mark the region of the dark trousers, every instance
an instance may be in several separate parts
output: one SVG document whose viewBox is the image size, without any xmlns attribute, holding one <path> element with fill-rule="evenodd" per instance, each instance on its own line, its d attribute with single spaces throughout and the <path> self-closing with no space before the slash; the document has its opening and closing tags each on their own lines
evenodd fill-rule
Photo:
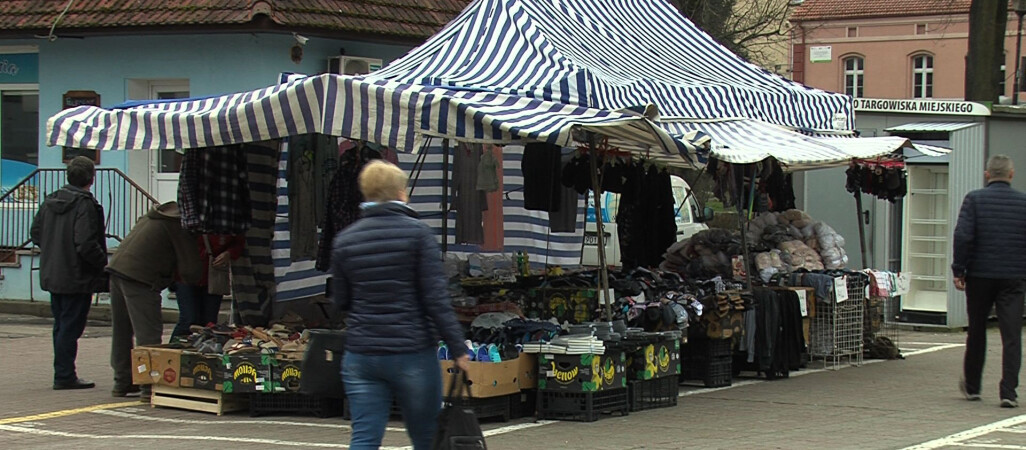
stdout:
<svg viewBox="0 0 1026 450">
<path fill-rule="evenodd" d="M 78 340 L 82 335 L 86 326 L 88 313 L 91 305 L 92 294 L 61 294 L 51 293 L 51 309 L 54 320 L 53 330 L 54 364 L 54 384 L 70 383 L 78 379 L 75 363 L 78 349 Z"/>
<path fill-rule="evenodd" d="M 1002 342 L 1002 378 L 1000 384 L 1000 398 L 1015 400 L 1022 355 L 1022 347 L 1021 338 L 1023 322 L 1024 302 L 1026 295 L 1026 280 L 1016 279 L 995 279 L 968 277 L 966 281 L 967 309 L 969 326 L 964 363 L 964 374 L 967 391 L 977 395 L 981 390 L 981 382 L 986 353 L 986 325 L 992 306 L 996 308 Z"/>
<path fill-rule="evenodd" d="M 113 275 L 110 280 L 111 294 L 112 333 L 111 348 L 111 366 L 114 372 L 114 389 L 123 390 L 132 385 L 132 350 L 135 345 L 148 346 L 161 344 L 163 328 L 161 312 L 161 291 L 147 284 Z"/>
<path fill-rule="evenodd" d="M 190 335 L 190 325 L 196 325 L 205 326 L 209 323 L 217 323 L 223 297 L 221 295 L 209 294 L 207 286 L 189 285 L 182 283 L 176 283 L 175 290 L 179 311 L 179 318 L 172 334 L 172 338 L 177 336 L 186 337 Z"/>
</svg>

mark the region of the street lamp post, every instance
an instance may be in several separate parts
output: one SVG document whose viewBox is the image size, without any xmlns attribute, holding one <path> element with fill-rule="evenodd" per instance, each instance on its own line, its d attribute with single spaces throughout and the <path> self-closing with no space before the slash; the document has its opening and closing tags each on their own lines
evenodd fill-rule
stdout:
<svg viewBox="0 0 1026 450">
<path fill-rule="evenodd" d="M 1022 38 L 1023 18 L 1026 13 L 1026 0 L 1014 0 L 1014 9 L 1018 17 L 1015 69 L 1015 75 L 1012 100 L 1012 105 L 1018 105 L 1019 92 L 1022 81 L 1021 52 Z"/>
</svg>

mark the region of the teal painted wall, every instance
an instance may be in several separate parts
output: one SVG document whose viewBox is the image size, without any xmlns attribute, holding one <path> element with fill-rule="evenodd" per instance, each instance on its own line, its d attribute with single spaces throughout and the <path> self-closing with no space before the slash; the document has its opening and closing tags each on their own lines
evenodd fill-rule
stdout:
<svg viewBox="0 0 1026 450">
<path fill-rule="evenodd" d="M 39 42 L 40 128 L 40 167 L 56 167 L 60 165 L 60 149 L 46 146 L 46 119 L 60 111 L 62 94 L 70 90 L 91 90 L 100 94 L 103 107 L 125 102 L 128 95 L 128 79 L 188 79 L 191 97 L 212 96 L 263 88 L 276 83 L 280 72 L 313 74 L 325 71 L 328 57 L 338 55 L 342 47 L 347 55 L 380 58 L 386 63 L 405 54 L 410 47 L 318 38 L 312 36 L 304 47 L 304 57 L 299 65 L 291 61 L 291 48 L 296 40 L 290 35 L 257 34 L 226 34 L 220 35 L 102 37 L 79 39 L 59 39 L 54 42 Z M 126 152 L 109 152 L 101 157 L 101 166 L 127 170 Z"/>
</svg>

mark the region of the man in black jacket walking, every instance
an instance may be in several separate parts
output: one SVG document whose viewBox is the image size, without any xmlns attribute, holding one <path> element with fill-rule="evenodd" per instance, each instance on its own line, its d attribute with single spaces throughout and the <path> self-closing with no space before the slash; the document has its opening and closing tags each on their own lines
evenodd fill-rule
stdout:
<svg viewBox="0 0 1026 450">
<path fill-rule="evenodd" d="M 102 208 L 89 190 L 95 178 L 95 165 L 89 158 L 79 156 L 69 162 L 67 168 L 67 185 L 47 196 L 34 218 L 30 232 L 32 241 L 40 247 L 40 287 L 51 294 L 51 308 L 54 320 L 53 334 L 54 348 L 54 373 L 53 390 L 94 388 L 94 383 L 78 377 L 75 366 L 79 339 L 84 331 L 93 293 L 107 290 L 107 277 L 104 271 L 107 261 L 107 254 Z"/>
<path fill-rule="evenodd" d="M 982 372 L 986 354 L 986 324 L 991 308 L 995 306 L 1003 345 L 1002 359 L 1003 367 L 1000 389 L 1001 407 L 1017 408 L 1017 390 L 1022 354 L 1021 338 L 1026 287 L 1026 232 L 1023 227 L 1026 222 L 1026 194 L 1013 189 L 1010 184 L 1014 174 L 1013 164 L 1009 156 L 995 155 L 988 160 L 985 175 L 987 187 L 969 193 L 965 196 L 954 235 L 954 251 L 952 267 L 955 288 L 966 291 L 969 327 L 964 362 L 964 377 L 960 382 L 960 387 L 967 400 L 980 400 Z"/>
</svg>

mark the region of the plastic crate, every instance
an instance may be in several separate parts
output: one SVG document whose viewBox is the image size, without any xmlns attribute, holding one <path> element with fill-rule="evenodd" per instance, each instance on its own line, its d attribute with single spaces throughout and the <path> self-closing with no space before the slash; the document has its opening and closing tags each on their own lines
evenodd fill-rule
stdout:
<svg viewBox="0 0 1026 450">
<path fill-rule="evenodd" d="M 503 422 L 509 421 L 511 417 L 511 404 L 513 401 L 520 402 L 520 393 L 496 397 L 480 398 L 463 398 L 463 407 L 472 409 L 475 415 L 479 419 L 492 418 L 501 420 Z M 445 403 L 451 403 L 452 398 L 447 398 Z"/>
<path fill-rule="evenodd" d="M 528 417 L 535 417 L 537 410 L 538 391 L 534 389 L 529 390 L 525 390 L 511 397 L 510 419 L 518 419 Z"/>
<path fill-rule="evenodd" d="M 733 373 L 733 357 L 713 358 L 702 358 L 694 357 L 689 359 L 685 362 L 683 374 L 681 378 L 702 380 L 706 387 L 723 387 L 732 385 Z"/>
<path fill-rule="evenodd" d="M 679 391 L 677 379 L 664 377 L 649 380 L 637 381 L 633 381 L 628 383 L 630 406 L 630 411 L 633 412 L 659 408 L 671 407 L 676 406 L 678 401 Z"/>
<path fill-rule="evenodd" d="M 733 339 L 691 339 L 684 348 L 685 357 L 714 358 L 732 357 L 733 353 Z"/>
<path fill-rule="evenodd" d="M 250 395 L 250 415 L 254 417 L 269 414 L 289 414 L 312 415 L 318 417 L 334 417 L 344 414 L 344 400 L 315 397 L 298 393 L 282 393 L 268 394 L 258 393 Z"/>
<path fill-rule="evenodd" d="M 598 420 L 605 413 L 614 413 L 618 412 L 622 415 L 627 415 L 629 411 L 628 388 L 619 388 L 593 392 L 576 392 L 540 390 L 538 397 L 538 418 L 544 420 L 563 420 L 568 421 L 591 422 Z"/>
</svg>

